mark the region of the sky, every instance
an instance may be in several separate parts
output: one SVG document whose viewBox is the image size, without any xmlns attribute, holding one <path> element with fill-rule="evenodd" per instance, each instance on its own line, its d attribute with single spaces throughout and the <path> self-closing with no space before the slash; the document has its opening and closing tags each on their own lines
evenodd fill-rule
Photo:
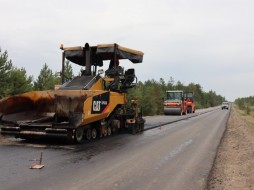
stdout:
<svg viewBox="0 0 254 190">
<path fill-rule="evenodd" d="M 2 51 L 7 50 L 9 57 L 15 66 L 25 68 L 28 74 L 36 80 L 45 62 L 54 73 L 61 70 L 61 55 L 60 44 L 67 46 L 82 46 L 86 43 L 93 45 L 108 43 L 117 43 L 123 46 L 144 52 L 143 63 L 134 65 L 127 62 L 122 62 L 125 69 L 134 67 L 139 81 L 144 81 L 152 79 L 159 81 L 162 77 L 167 83 L 172 76 L 175 81 L 180 81 L 186 85 L 193 83 L 200 84 L 206 92 L 211 90 L 231 101 L 241 97 L 254 96 L 254 0 L 130 0 L 126 1 L 118 0 L 42 0 L 0 0 L 0 16 L 1 20 L 0 31 L 0 46 Z M 74 72 L 78 73 L 81 68 L 73 66 Z"/>
</svg>

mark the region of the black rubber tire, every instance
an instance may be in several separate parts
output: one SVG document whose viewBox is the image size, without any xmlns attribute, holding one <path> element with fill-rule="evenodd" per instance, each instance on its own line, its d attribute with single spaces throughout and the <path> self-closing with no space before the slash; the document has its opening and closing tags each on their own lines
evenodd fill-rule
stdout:
<svg viewBox="0 0 254 190">
<path fill-rule="evenodd" d="M 90 141 L 92 138 L 92 132 L 90 128 L 86 130 L 86 139 Z"/>
<path fill-rule="evenodd" d="M 108 126 L 107 130 L 107 134 L 109 137 L 112 133 L 111 127 L 109 126 Z"/>
<path fill-rule="evenodd" d="M 188 112 L 186 107 L 184 114 L 183 112 L 183 115 L 187 115 Z"/>
<path fill-rule="evenodd" d="M 108 128 L 106 128 L 105 130 L 104 128 L 103 135 L 105 138 L 108 134 Z"/>
<path fill-rule="evenodd" d="M 83 127 L 79 126 L 81 127 L 76 128 L 74 132 L 74 139 L 76 143 L 80 143 L 83 142 L 84 131 Z"/>
<path fill-rule="evenodd" d="M 120 129 L 113 127 L 112 129 L 111 127 L 112 134 L 118 134 L 120 131 Z"/>
<path fill-rule="evenodd" d="M 94 128 L 92 128 L 92 139 L 96 139 L 97 137 L 97 130 Z"/>
</svg>

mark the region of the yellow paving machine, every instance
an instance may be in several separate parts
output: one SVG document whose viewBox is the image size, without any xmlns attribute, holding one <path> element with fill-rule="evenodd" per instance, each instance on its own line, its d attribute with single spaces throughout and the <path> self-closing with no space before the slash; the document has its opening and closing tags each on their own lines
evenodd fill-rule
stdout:
<svg viewBox="0 0 254 190">
<path fill-rule="evenodd" d="M 145 121 L 142 116 L 142 111 L 139 106 L 136 98 L 129 102 L 127 100 L 127 90 L 135 86 L 137 79 L 134 68 L 125 70 L 119 65 L 119 61 L 126 59 L 135 64 L 143 61 L 143 53 L 132 49 L 126 48 L 117 44 L 102 44 L 91 47 L 87 42 L 84 47 L 80 46 L 74 47 L 65 47 L 61 44 L 62 54 L 62 81 L 65 81 L 64 74 L 64 67 L 66 59 L 73 63 L 81 66 L 85 68 L 80 75 L 64 83 L 56 90 L 34 91 L 7 97 L 0 100 L 0 122 L 2 135 L 11 135 L 20 138 L 30 139 L 39 136 L 62 136 L 66 137 L 73 142 L 80 143 L 86 139 L 90 140 L 95 138 L 109 135 L 120 130 L 127 130 L 133 134 L 143 131 Z M 108 62 L 107 70 L 105 72 L 97 68 Z"/>
</svg>

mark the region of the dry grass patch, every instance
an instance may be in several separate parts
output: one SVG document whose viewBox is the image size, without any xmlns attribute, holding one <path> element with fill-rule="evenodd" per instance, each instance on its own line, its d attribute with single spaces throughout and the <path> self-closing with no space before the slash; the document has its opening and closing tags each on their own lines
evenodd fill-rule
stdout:
<svg viewBox="0 0 254 190">
<path fill-rule="evenodd" d="M 254 111 L 250 112 L 250 114 L 247 114 L 246 111 L 242 110 L 241 110 L 236 106 L 234 104 L 234 108 L 238 114 L 239 114 L 241 118 L 246 124 L 246 126 L 248 126 L 254 133 L 254 112 L 252 112 Z M 252 109 L 253 111 L 254 110 L 253 107 Z"/>
</svg>

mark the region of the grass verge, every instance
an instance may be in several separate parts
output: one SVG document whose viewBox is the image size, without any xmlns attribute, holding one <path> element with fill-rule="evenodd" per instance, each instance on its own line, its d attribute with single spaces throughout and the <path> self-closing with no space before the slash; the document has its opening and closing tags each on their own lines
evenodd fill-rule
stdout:
<svg viewBox="0 0 254 190">
<path fill-rule="evenodd" d="M 247 127 L 248 126 L 254 133 L 254 114 L 252 112 L 249 114 L 247 114 L 245 110 L 238 109 L 240 108 L 234 104 L 233 107 L 233 108 L 240 117 L 245 123 Z"/>
</svg>

